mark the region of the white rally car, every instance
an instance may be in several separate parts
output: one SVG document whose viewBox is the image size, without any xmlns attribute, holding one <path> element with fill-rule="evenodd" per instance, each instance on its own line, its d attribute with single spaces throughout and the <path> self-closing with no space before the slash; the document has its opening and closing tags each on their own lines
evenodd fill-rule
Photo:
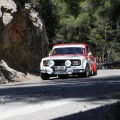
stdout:
<svg viewBox="0 0 120 120">
<path fill-rule="evenodd" d="M 54 76 L 58 76 L 60 78 L 67 77 L 65 76 L 72 75 L 77 75 L 79 76 L 84 75 L 85 77 L 89 77 L 91 75 L 97 75 L 97 72 L 96 61 L 92 53 L 90 46 L 86 44 L 76 43 L 71 43 L 69 44 L 62 44 L 54 45 L 52 49 L 52 51 L 49 56 L 42 59 L 40 65 L 40 75 L 43 80 L 49 79 L 50 77 Z"/>
</svg>

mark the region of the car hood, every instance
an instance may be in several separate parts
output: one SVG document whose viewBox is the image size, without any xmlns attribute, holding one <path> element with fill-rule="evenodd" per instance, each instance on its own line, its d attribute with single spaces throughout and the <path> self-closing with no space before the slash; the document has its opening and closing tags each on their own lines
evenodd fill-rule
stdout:
<svg viewBox="0 0 120 120">
<path fill-rule="evenodd" d="M 85 56 L 76 54 L 72 54 L 74 55 L 56 55 L 43 58 L 43 60 L 58 60 L 71 59 L 80 59 L 85 58 Z"/>
</svg>

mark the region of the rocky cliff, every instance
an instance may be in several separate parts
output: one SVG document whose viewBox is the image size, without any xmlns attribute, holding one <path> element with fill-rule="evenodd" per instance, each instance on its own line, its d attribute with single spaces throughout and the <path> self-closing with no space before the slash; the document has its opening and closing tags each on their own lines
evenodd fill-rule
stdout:
<svg viewBox="0 0 120 120">
<path fill-rule="evenodd" d="M 48 41 L 46 34 L 44 23 L 40 14 L 40 9 L 35 6 L 34 6 L 30 3 L 27 2 L 27 0 L 0 0 L 0 60 L 4 60 L 10 67 L 19 71 L 21 71 L 25 73 L 27 71 L 37 73 L 35 72 L 39 72 L 39 63 L 42 57 L 44 57 L 47 51 L 48 45 L 49 44 Z"/>
</svg>

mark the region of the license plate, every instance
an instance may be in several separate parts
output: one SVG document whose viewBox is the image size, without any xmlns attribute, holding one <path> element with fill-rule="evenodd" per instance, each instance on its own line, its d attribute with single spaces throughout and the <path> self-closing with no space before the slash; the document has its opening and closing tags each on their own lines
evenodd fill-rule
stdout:
<svg viewBox="0 0 120 120">
<path fill-rule="evenodd" d="M 54 74 L 66 74 L 66 72 L 64 71 L 55 71 Z"/>
</svg>

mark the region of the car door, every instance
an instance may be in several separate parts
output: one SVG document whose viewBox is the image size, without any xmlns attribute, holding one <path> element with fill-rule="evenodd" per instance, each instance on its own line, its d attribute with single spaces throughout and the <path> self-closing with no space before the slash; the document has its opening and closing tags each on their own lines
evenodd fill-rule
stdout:
<svg viewBox="0 0 120 120">
<path fill-rule="evenodd" d="M 92 51 L 90 47 L 91 46 L 86 46 L 87 55 L 89 63 L 90 69 L 91 70 L 92 70 L 92 66 L 93 66 L 95 60 L 93 54 L 92 55 Z"/>
</svg>

